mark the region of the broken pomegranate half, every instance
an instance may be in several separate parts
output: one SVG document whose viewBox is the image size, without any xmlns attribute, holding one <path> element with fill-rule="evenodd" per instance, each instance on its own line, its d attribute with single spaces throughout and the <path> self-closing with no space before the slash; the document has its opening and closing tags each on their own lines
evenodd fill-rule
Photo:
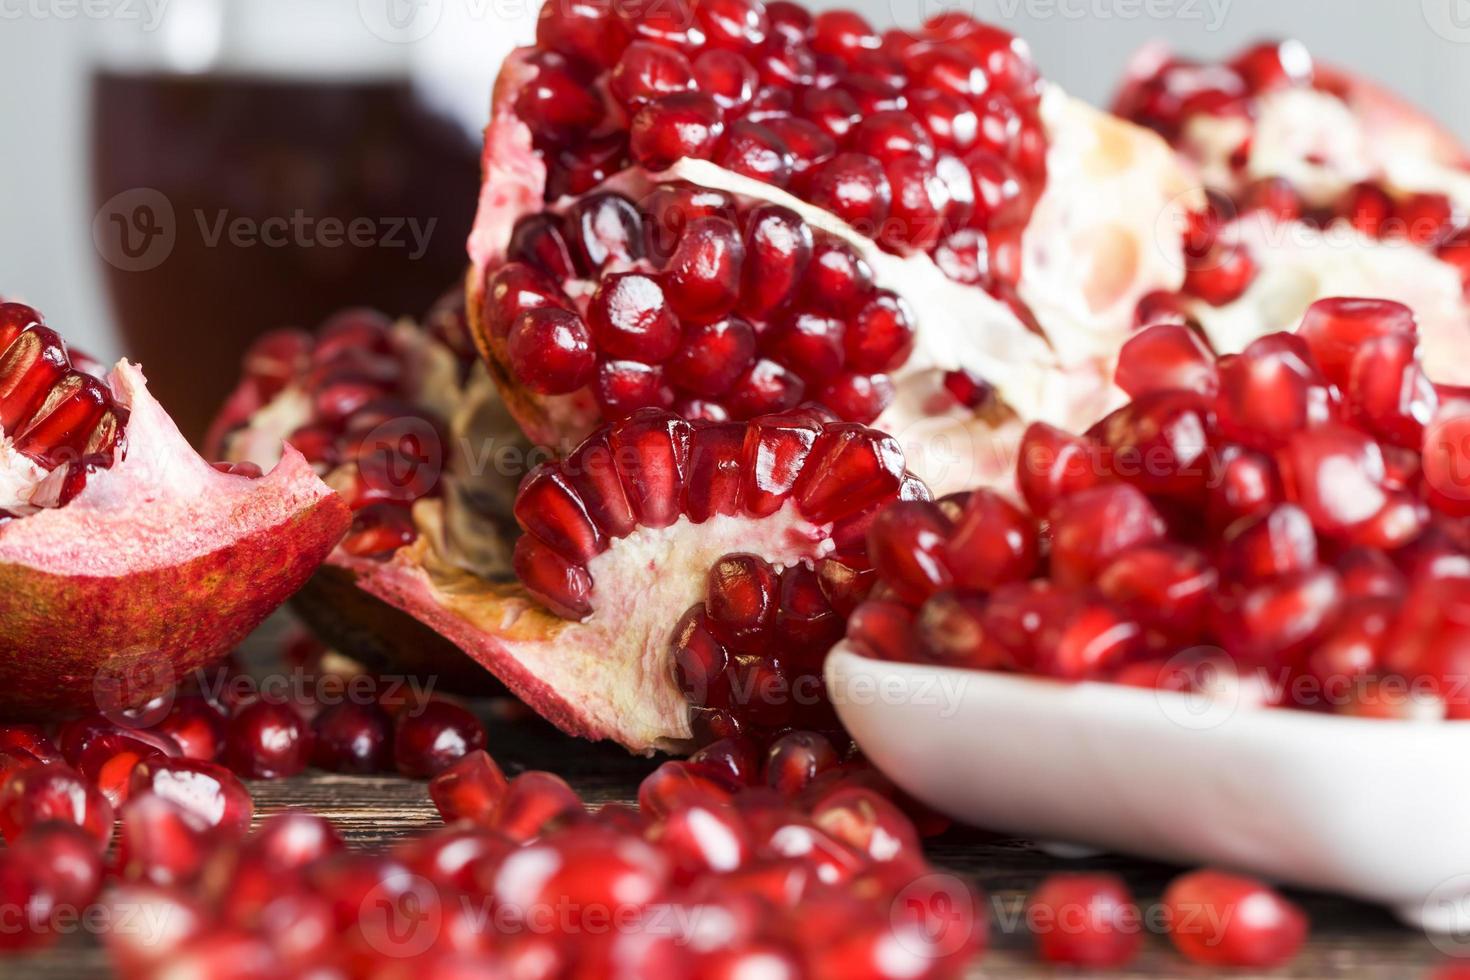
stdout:
<svg viewBox="0 0 1470 980">
<path fill-rule="evenodd" d="M 131 707 L 172 688 L 175 678 L 224 654 L 306 581 L 347 528 L 347 509 L 293 449 L 266 475 L 252 467 L 222 471 L 196 456 L 161 407 L 150 397 L 139 368 L 123 360 L 103 379 L 77 369 L 61 337 L 30 306 L 0 303 L 0 646 L 5 653 L 0 686 L 0 712 L 10 717 L 52 716 L 84 709 Z"/>
<path fill-rule="evenodd" d="M 1470 361 L 1464 357 L 1465 287 L 1470 281 L 1470 186 L 1465 149 L 1435 121 L 1360 76 L 1316 63 L 1300 42 L 1257 43 L 1222 64 L 1186 61 L 1155 45 L 1134 57 L 1114 110 L 1164 135 L 1211 192 L 1210 210 L 1197 216 L 1185 243 L 1187 271 L 1180 308 L 1200 324 L 1220 352 L 1237 352 L 1262 333 L 1293 328 L 1312 301 L 1339 295 L 1385 298 L 1404 303 L 1417 313 L 1426 368 L 1438 382 L 1470 383 Z"/>
<path fill-rule="evenodd" d="M 1207 692 L 1226 684 L 1251 692 L 1251 701 L 1377 718 L 1470 717 L 1463 684 L 1470 667 L 1470 622 L 1463 613 L 1470 589 L 1469 417 L 1464 389 L 1430 384 L 1416 356 L 1416 323 L 1410 310 L 1390 301 L 1336 297 L 1310 306 L 1298 333 L 1260 337 L 1239 353 L 1216 358 L 1187 327 L 1168 321 L 1147 327 L 1123 348 L 1119 376 L 1133 400 L 1077 437 L 1038 423 L 1023 438 L 1016 485 L 1024 507 L 987 488 L 930 502 L 896 503 L 873 519 L 867 540 L 880 585 L 849 621 L 848 642 L 866 654 L 888 659 Z"/>
<path fill-rule="evenodd" d="M 1000 472 L 1021 418 L 1084 425 L 1106 410 L 1106 375 L 1140 296 L 1182 283 L 1182 212 L 1197 201 L 1166 147 L 1146 131 L 1082 106 L 1042 81 L 1023 41 L 965 16 L 941 15 L 916 32 L 878 32 L 857 14 L 741 0 L 730 17 L 681 0 L 652 9 L 549 3 L 542 8 L 535 44 L 515 51 L 502 67 L 486 138 L 480 211 L 470 239 L 469 312 L 475 336 L 510 409 L 535 442 L 565 448 L 642 408 L 670 409 L 687 418 L 740 421 L 814 401 L 846 420 L 873 424 L 901 439 L 915 471 L 937 488 Z"/>
</svg>

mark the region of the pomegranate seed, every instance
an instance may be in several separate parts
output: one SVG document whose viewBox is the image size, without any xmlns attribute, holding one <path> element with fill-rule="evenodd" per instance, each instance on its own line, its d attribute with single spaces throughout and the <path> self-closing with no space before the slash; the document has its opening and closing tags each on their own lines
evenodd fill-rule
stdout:
<svg viewBox="0 0 1470 980">
<path fill-rule="evenodd" d="M 1220 391 L 1216 408 L 1221 434 L 1229 439 L 1254 448 L 1273 449 L 1294 432 L 1327 422 L 1338 413 L 1336 396 L 1314 364 L 1303 340 L 1287 334 L 1272 334 L 1252 342 L 1238 355 L 1226 356 L 1219 361 Z"/>
<path fill-rule="evenodd" d="M 1221 608 L 1218 627 L 1222 647 L 1244 662 L 1275 666 L 1290 662 L 1332 626 L 1342 601 L 1342 586 L 1334 570 L 1319 567 L 1278 577 L 1270 582 L 1249 589 Z"/>
<path fill-rule="evenodd" d="M 226 744 L 226 758 L 231 769 L 248 778 L 274 779 L 297 775 L 306 768 L 310 752 L 310 729 L 291 706 L 265 701 L 256 701 L 241 706 L 231 719 Z"/>
<path fill-rule="evenodd" d="M 62 380 L 69 368 L 69 360 L 64 343 L 59 336 L 48 328 L 37 326 L 17 336 L 0 355 L 0 430 L 13 435 L 30 422 L 46 401 L 53 386 Z"/>
<path fill-rule="evenodd" d="M 1207 482 L 1215 422 L 1210 402 L 1202 396 L 1186 391 L 1167 391 L 1143 395 L 1103 419 L 1088 434 L 1101 444 L 1099 455 L 1104 466 L 1115 475 L 1152 494 L 1195 498 Z"/>
<path fill-rule="evenodd" d="M 738 419 L 751 419 L 761 415 L 782 413 L 794 408 L 801 403 L 805 390 L 805 384 L 797 374 L 778 362 L 765 358 L 760 358 L 738 378 L 724 400 L 732 416 Z"/>
<path fill-rule="evenodd" d="M 529 310 L 549 306 L 557 307 L 564 306 L 565 302 L 558 289 L 545 279 L 542 273 L 522 262 L 510 262 L 498 269 L 487 282 L 484 315 L 491 337 L 498 341 L 504 341 L 509 334 L 511 327 L 520 314 Z"/>
<path fill-rule="evenodd" d="M 1157 541 L 1165 535 L 1164 523 L 1148 499 L 1133 486 L 1126 484 L 1110 484 L 1080 491 L 1061 501 L 1052 511 L 1052 574 L 1060 584 L 1081 585 L 1092 582 L 1108 563 L 1129 548 Z"/>
<path fill-rule="evenodd" d="M 579 389 L 592 380 L 596 366 L 591 334 L 582 319 L 573 312 L 557 308 L 548 307 L 526 311 L 513 322 L 507 340 L 507 353 L 512 367 L 520 381 L 532 390 L 545 394 L 565 394 Z"/>
<path fill-rule="evenodd" d="M 718 106 L 727 113 L 737 113 L 750 104 L 753 99 L 759 79 L 755 69 L 746 58 L 735 52 L 721 49 L 708 49 L 701 53 L 693 62 L 693 72 L 699 89 L 712 97 Z"/>
<path fill-rule="evenodd" d="M 1101 481 L 1101 474 L 1094 448 L 1085 440 L 1070 435 L 1044 423 L 1033 423 L 1022 436 L 1017 473 L 1018 487 L 1034 514 L 1048 515 L 1059 500 L 1096 485 Z"/>
<path fill-rule="evenodd" d="M 591 614 L 590 594 L 592 589 L 592 580 L 585 567 L 568 561 L 528 534 L 521 537 L 516 544 L 513 556 L 513 569 L 517 577 L 530 594 L 547 606 L 554 614 L 568 620 L 580 621 Z"/>
<path fill-rule="evenodd" d="M 673 403 L 673 392 L 665 382 L 663 369 L 659 366 L 628 360 L 605 361 L 599 366 L 596 381 L 596 398 L 605 418 L 614 419 L 627 418 L 641 409 L 666 408 Z"/>
<path fill-rule="evenodd" d="M 913 312 L 905 301 L 892 292 L 880 291 L 856 315 L 843 336 L 848 367 L 856 371 L 876 372 L 893 370 L 905 362 L 912 351 L 915 333 Z"/>
<path fill-rule="evenodd" d="M 818 733 L 799 731 L 786 734 L 773 743 L 767 753 L 764 775 L 766 785 L 786 798 L 793 798 L 823 773 L 836 767 L 839 761 L 835 750 L 829 740 Z"/>
<path fill-rule="evenodd" d="M 513 841 L 520 843 L 535 839 L 549 830 L 573 822 L 584 815 L 582 802 L 575 792 L 563 780 L 551 773 L 536 771 L 530 771 L 515 777 L 509 782 L 504 798 L 496 814 L 495 829 Z"/>
<path fill-rule="evenodd" d="M 1258 93 L 1280 87 L 1309 85 L 1313 78 L 1313 63 L 1310 55 L 1300 42 L 1292 40 L 1277 42 L 1264 42 L 1248 48 L 1232 61 L 1231 65 L 1241 76 L 1251 91 Z"/>
<path fill-rule="evenodd" d="M 1143 931 L 1140 914 L 1125 883 L 1115 874 L 1054 874 L 1044 880 L 1027 902 L 1027 919 L 1037 943 L 1038 952 L 1044 961 L 1088 967 L 1120 967 L 1132 961 L 1142 947 Z"/>
<path fill-rule="evenodd" d="M 918 605 L 935 592 L 949 587 L 953 580 L 946 558 L 946 541 L 954 526 L 936 504 L 921 501 L 897 502 L 885 509 L 868 529 L 869 558 L 881 577 L 906 601 Z"/>
<path fill-rule="evenodd" d="M 14 845 L 13 852 L 25 866 L 33 878 L 54 900 L 58 907 L 80 910 L 92 905 L 101 890 L 103 879 L 103 859 L 96 838 L 81 827 L 65 821 L 53 821 L 35 825 L 21 835 Z"/>
<path fill-rule="evenodd" d="M 163 887 L 182 886 L 193 883 L 201 874 L 215 844 L 203 825 L 184 809 L 171 801 L 147 792 L 142 792 L 133 797 L 122 809 L 116 866 L 122 881 L 147 883 Z"/>
<path fill-rule="evenodd" d="M 639 273 L 613 274 L 603 279 L 589 306 L 588 321 L 598 348 L 605 357 L 635 359 L 650 363 L 662 363 L 678 348 L 680 336 L 679 324 L 668 305 L 663 289 L 655 279 Z"/>
<path fill-rule="evenodd" d="M 1353 356 L 1350 375 L 1345 389 L 1354 414 L 1359 423 L 1381 439 L 1395 446 L 1417 451 L 1422 447 L 1425 429 L 1434 416 L 1438 405 L 1438 394 L 1418 362 L 1416 341 L 1412 338 L 1401 336 L 1385 336 L 1366 341 Z"/>
<path fill-rule="evenodd" d="M 738 229 L 729 221 L 715 217 L 699 217 L 691 220 L 685 228 L 665 270 L 667 280 L 664 285 L 670 304 L 685 323 L 708 323 L 723 318 L 732 312 L 739 298 L 744 248 Z"/>
<path fill-rule="evenodd" d="M 57 936 L 50 923 L 55 899 L 22 856 L 16 852 L 0 853 L 0 906 L 6 909 L 10 923 L 0 935 L 0 951 L 29 950 L 52 944 Z"/>
<path fill-rule="evenodd" d="M 385 712 L 376 705 L 344 702 L 326 708 L 312 720 L 312 764 L 326 771 L 367 774 L 379 773 L 387 769 L 391 724 Z"/>
<path fill-rule="evenodd" d="M 851 94 L 840 89 L 808 89 L 800 95 L 800 110 L 803 116 L 814 124 L 824 133 L 835 141 L 843 141 L 862 118 L 861 108 Z"/>
<path fill-rule="evenodd" d="M 111 838 L 113 829 L 113 808 L 99 790 L 88 784 L 73 770 L 61 763 L 44 764 L 30 763 L 10 773 L 0 787 L 0 833 L 7 842 L 14 842 L 32 827 L 54 820 L 75 824 L 90 834 L 104 849 Z"/>
<path fill-rule="evenodd" d="M 602 193 L 589 196 L 576 204 L 567 216 L 568 226 L 571 230 L 570 243 L 579 266 L 590 274 L 599 273 L 612 264 L 630 265 L 645 257 L 646 239 L 639 211 L 631 201 L 617 194 Z"/>
<path fill-rule="evenodd" d="M 429 778 L 470 753 L 484 748 L 486 737 L 484 728 L 476 717 L 460 706 L 440 700 L 432 700 L 400 715 L 397 721 L 393 748 L 394 760 L 399 773 L 412 778 Z"/>
<path fill-rule="evenodd" d="M 710 873 L 729 873 L 745 865 L 753 858 L 754 846 L 749 831 L 734 813 L 726 809 L 695 804 L 677 810 L 658 823 L 650 833 L 650 838 L 670 860 L 675 882 L 688 882 Z"/>
<path fill-rule="evenodd" d="M 780 318 L 761 338 L 761 347 L 782 364 L 800 374 L 804 380 L 815 382 L 830 378 L 841 369 L 844 357 L 844 323 L 840 320 L 812 312 L 798 312 Z"/>
<path fill-rule="evenodd" d="M 815 51 L 849 61 L 860 52 L 879 50 L 881 39 L 868 22 L 860 15 L 852 11 L 834 10 L 818 13 L 813 19 L 811 44 Z"/>
<path fill-rule="evenodd" d="M 62 753 L 37 725 L 23 724 L 0 725 L 0 750 L 22 755 L 31 761 L 47 764 L 64 761 Z"/>
<path fill-rule="evenodd" d="M 869 656 L 900 662 L 912 660 L 911 630 L 915 616 L 909 606 L 899 602 L 879 599 L 865 602 L 854 610 L 848 624 L 848 640 Z"/>
<path fill-rule="evenodd" d="M 892 191 L 887 177 L 880 162 L 871 156 L 852 152 L 840 154 L 813 171 L 809 177 L 807 197 L 811 203 L 832 213 L 861 233 L 875 238 L 888 218 L 892 202 Z"/>
<path fill-rule="evenodd" d="M 1115 382 L 1134 399 L 1155 392 L 1187 390 L 1212 398 L 1218 390 L 1219 378 L 1214 355 L 1197 332 L 1182 323 L 1166 322 L 1148 326 L 1129 339 L 1120 350 Z"/>
<path fill-rule="evenodd" d="M 242 838 L 249 829 L 254 810 L 253 801 L 248 791 L 235 775 L 222 766 L 210 762 L 182 758 L 145 760 L 132 771 L 131 795 L 147 793 L 167 800 L 179 806 L 205 828 L 218 828 L 230 838 Z"/>
<path fill-rule="evenodd" d="M 566 0 L 560 3 L 542 7 L 535 34 L 539 46 L 557 51 L 568 57 L 610 69 L 616 63 L 629 42 L 628 33 L 609 5 L 597 0 Z"/>
<path fill-rule="evenodd" d="M 792 184 L 797 187 L 803 187 L 808 174 L 834 157 L 837 152 L 837 142 L 817 124 L 807 120 L 791 117 L 774 117 L 765 120 L 765 126 L 781 140 L 788 149 L 791 163 Z"/>
<path fill-rule="evenodd" d="M 725 556 L 713 565 L 709 571 L 706 598 L 706 605 L 711 622 L 725 643 L 740 649 L 753 651 L 763 645 L 773 624 L 777 609 L 778 574 L 770 565 L 755 555 L 735 554 Z"/>
<path fill-rule="evenodd" d="M 1383 486 L 1385 471 L 1381 448 L 1369 437 L 1344 425 L 1330 424 L 1293 435 L 1278 455 L 1288 496 L 1301 505 L 1317 529 L 1328 534 L 1345 531 L 1374 517 L 1386 503 Z"/>
<path fill-rule="evenodd" d="M 677 51 L 646 41 L 635 41 L 627 47 L 609 76 L 609 85 L 612 92 L 625 106 L 631 107 L 675 93 L 695 90 L 694 72 L 688 60 Z"/>
<path fill-rule="evenodd" d="M 804 276 L 813 248 L 813 237 L 810 229 L 796 213 L 777 205 L 762 205 L 751 210 L 745 219 L 743 284 L 740 308 L 741 314 L 753 318 L 763 318 L 780 306 L 793 292 Z"/>
<path fill-rule="evenodd" d="M 630 125 L 630 152 L 638 163 L 650 170 L 664 170 L 682 158 L 709 159 L 725 130 L 720 107 L 711 96 L 701 92 L 681 92 L 662 97 L 643 106 L 634 116 Z"/>
<path fill-rule="evenodd" d="M 535 75 L 519 92 L 516 98 L 516 113 L 540 138 L 555 144 L 570 143 L 580 134 L 596 127 L 604 115 L 603 107 L 583 75 L 564 57 L 552 51 L 540 51 L 530 57 L 536 69 Z"/>
<path fill-rule="evenodd" d="M 18 303 L 0 303 L 0 352 L 4 352 L 20 334 L 33 328 L 44 326 L 44 321 L 40 313 L 31 307 Z"/>
<path fill-rule="evenodd" d="M 867 263 L 846 245 L 835 241 L 822 241 L 817 243 L 808 272 L 803 298 L 813 308 L 830 308 L 837 316 L 848 317 L 854 315 L 867 303 L 874 290 L 874 273 Z"/>
<path fill-rule="evenodd" d="M 640 785 L 638 797 L 639 807 L 646 817 L 662 819 L 678 809 L 694 805 L 717 806 L 728 802 L 740 787 L 720 769 L 684 762 L 674 761 L 665 763 L 644 779 Z"/>
<path fill-rule="evenodd" d="M 738 174 L 779 187 L 785 187 L 790 179 L 794 162 L 792 152 L 783 139 L 764 124 L 743 118 L 730 126 L 715 157 L 715 161 L 724 168 Z"/>
<path fill-rule="evenodd" d="M 491 756 L 481 748 L 468 753 L 437 773 L 430 781 L 429 793 L 445 822 L 465 820 L 484 826 L 493 826 L 499 809 L 508 791 L 508 781 Z"/>
<path fill-rule="evenodd" d="M 1296 955 L 1306 936 L 1308 921 L 1302 911 L 1258 880 L 1206 869 L 1177 877 L 1165 892 L 1163 902 L 1170 912 L 1170 940 L 1187 959 L 1208 965 L 1269 968 L 1286 963 Z M 1249 903 L 1249 915 L 1237 914 Z"/>
<path fill-rule="evenodd" d="M 979 490 L 969 495 L 945 551 L 943 561 L 956 585 L 965 588 L 989 591 L 1000 585 L 1029 578 L 1036 566 L 1039 552 L 1037 529 L 1034 521 L 1006 499 L 989 490 Z"/>
<path fill-rule="evenodd" d="M 142 731 L 131 732 L 119 730 L 99 733 L 89 740 L 76 765 L 78 773 L 99 789 L 114 808 L 119 807 L 129 796 L 130 781 L 137 766 L 146 761 L 156 761 L 180 754 L 180 749 L 168 737 Z"/>
<path fill-rule="evenodd" d="M 699 396 L 715 398 L 725 394 L 751 365 L 755 357 L 756 340 L 755 331 L 747 321 L 734 317 L 692 327 L 686 332 L 682 345 L 667 363 L 668 378 L 679 388 Z"/>
</svg>

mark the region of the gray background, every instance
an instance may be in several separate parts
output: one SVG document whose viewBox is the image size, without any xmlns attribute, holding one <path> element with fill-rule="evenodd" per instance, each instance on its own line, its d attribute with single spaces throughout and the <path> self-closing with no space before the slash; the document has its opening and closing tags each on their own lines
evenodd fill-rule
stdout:
<svg viewBox="0 0 1470 980">
<path fill-rule="evenodd" d="M 859 0 L 814 6 L 853 6 L 879 25 L 918 22 L 927 12 L 962 7 L 1009 28 L 1029 40 L 1046 76 L 1092 101 L 1106 101 L 1128 55 L 1145 41 L 1159 37 L 1198 55 L 1224 54 L 1259 36 L 1297 36 L 1321 59 L 1351 65 L 1422 105 L 1464 138 L 1470 135 L 1470 0 L 1109 0 Z M 99 53 L 98 33 L 136 27 L 118 22 L 146 15 L 145 0 L 0 0 L 0 292 L 28 299 L 79 344 L 111 358 L 117 353 L 89 234 L 92 214 L 86 189 L 86 80 Z M 379 64 L 431 64 L 438 88 L 456 90 L 468 125 L 475 123 L 498 52 L 525 23 L 527 0 L 415 0 L 437 19 L 437 27 L 414 44 L 387 44 L 366 28 L 374 4 L 414 0 L 292 0 L 292 17 L 309 8 L 328 21 L 352 56 Z M 169 19 L 193 4 L 225 4 L 227 0 L 151 0 Z M 254 11 L 271 0 L 239 0 Z M 323 66 L 308 54 L 306 70 Z"/>
</svg>

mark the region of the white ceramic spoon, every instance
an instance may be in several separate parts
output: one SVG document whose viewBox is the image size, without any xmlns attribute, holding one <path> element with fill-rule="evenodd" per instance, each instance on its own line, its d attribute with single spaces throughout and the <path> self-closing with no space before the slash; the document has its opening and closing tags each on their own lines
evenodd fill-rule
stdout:
<svg viewBox="0 0 1470 980">
<path fill-rule="evenodd" d="M 828 657 L 827 682 L 842 720 L 868 758 L 905 791 L 955 819 L 987 829 L 1147 856 L 1179 863 L 1221 865 L 1301 886 L 1339 892 L 1388 906 L 1405 921 L 1431 931 L 1470 935 L 1470 723 L 1367 720 L 1234 704 L 1218 699 L 1099 683 L 1069 684 L 1015 675 L 877 661 L 860 656 L 844 643 Z"/>
</svg>

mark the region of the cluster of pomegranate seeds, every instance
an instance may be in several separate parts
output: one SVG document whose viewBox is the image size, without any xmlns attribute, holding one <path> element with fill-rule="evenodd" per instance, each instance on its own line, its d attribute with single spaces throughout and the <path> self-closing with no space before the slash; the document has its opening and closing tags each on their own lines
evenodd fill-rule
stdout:
<svg viewBox="0 0 1470 980">
<path fill-rule="evenodd" d="M 18 303 L 0 303 L 0 431 L 14 450 L 51 474 L 34 488 L 28 502 L 35 507 L 61 507 L 81 492 L 90 473 L 111 467 L 124 442 L 127 413 L 114 399 L 108 385 L 88 369 L 76 366 L 61 336 L 46 326 L 38 311 Z"/>
<path fill-rule="evenodd" d="M 779 568 L 756 554 L 734 553 L 720 557 L 709 567 L 705 600 L 687 611 L 667 639 L 670 671 L 694 710 L 694 724 L 702 740 L 743 732 L 772 732 L 792 726 L 835 728 L 820 677 L 823 656 L 841 632 L 841 621 L 865 593 L 871 579 L 863 552 L 864 530 L 878 508 L 899 497 L 928 497 L 927 490 L 904 469 L 901 451 L 891 437 L 855 423 L 834 422 L 819 409 L 810 407 L 742 422 L 691 422 L 652 408 L 599 430 L 565 459 L 545 464 L 526 476 L 513 510 L 525 533 L 517 543 L 513 562 L 520 580 L 531 594 L 562 618 L 581 620 L 594 616 L 598 598 L 594 573 L 599 557 L 633 535 L 648 535 L 681 523 L 749 521 L 751 542 L 760 542 L 762 521 L 779 530 L 795 519 L 807 524 L 811 557 Z"/>
<path fill-rule="evenodd" d="M 630 163 L 658 172 L 684 158 L 708 160 L 728 170 L 784 189 L 841 217 L 868 237 L 895 251 L 972 251 L 976 248 L 1013 249 L 1045 181 L 1046 137 L 1038 114 L 1041 80 L 1025 44 L 1006 32 L 957 13 L 940 14 L 916 32 L 893 29 L 881 34 L 852 10 L 830 10 L 814 15 L 793 5 L 752 0 L 671 0 L 654 13 L 641 4 L 561 4 L 544 6 L 530 63 L 536 76 L 517 96 L 516 113 L 530 128 L 548 168 L 547 199 L 583 194 Z"/>
<path fill-rule="evenodd" d="M 285 437 L 342 495 L 354 511 L 354 522 L 341 547 L 356 557 L 384 557 L 415 540 L 418 533 L 410 513 L 414 501 L 439 494 L 443 446 L 447 445 L 444 422 L 412 398 L 413 370 L 388 318 L 372 310 L 354 309 L 334 315 L 315 334 L 293 329 L 272 330 L 254 343 L 244 357 L 244 390 L 252 409 L 269 403 L 289 387 L 299 389 L 310 409 L 309 419 Z M 461 294 L 447 296 L 430 315 L 433 333 L 466 363 L 464 348 L 470 348 Z"/>
<path fill-rule="evenodd" d="M 1222 651 L 1237 668 L 1267 679 L 1264 701 L 1321 710 L 1399 718 L 1437 703 L 1450 718 L 1470 716 L 1457 682 L 1465 627 L 1454 610 L 1470 588 L 1466 527 L 1470 495 L 1462 470 L 1469 403 L 1463 391 L 1429 382 L 1416 359 L 1416 326 L 1410 310 L 1388 300 L 1328 299 L 1310 307 L 1297 333 L 1262 336 L 1239 354 L 1216 358 L 1190 326 L 1177 318 L 1149 326 L 1124 345 L 1116 380 L 1134 399 L 1077 437 L 1038 422 L 1022 438 L 1017 483 L 1024 508 L 989 490 L 893 505 L 869 529 L 870 557 L 882 585 L 849 621 L 848 638 L 870 654 L 893 659 L 1186 689 L 1195 682 L 1189 666 Z"/>
<path fill-rule="evenodd" d="M 1221 224 L 1233 218 L 1258 216 L 1278 221 L 1299 221 L 1323 229 L 1339 221 L 1371 238 L 1405 240 L 1426 249 L 1457 268 L 1470 289 L 1470 219 L 1446 193 L 1396 190 L 1373 178 L 1356 182 L 1329 200 L 1306 201 L 1290 180 L 1282 176 L 1251 177 L 1249 171 L 1254 133 L 1250 125 L 1243 125 L 1241 143 L 1228 155 L 1232 187 L 1212 189 L 1209 209 L 1185 237 L 1187 270 L 1184 293 L 1221 306 L 1239 297 L 1255 278 L 1258 267 L 1246 248 L 1236 241 L 1216 237 Z M 1206 64 L 1180 59 L 1167 60 L 1151 75 L 1129 84 L 1114 111 L 1156 131 L 1174 143 L 1187 145 L 1189 124 L 1203 118 L 1249 123 L 1259 116 L 1262 99 L 1293 89 L 1314 89 L 1336 95 L 1330 83 L 1317 77 L 1310 54 L 1298 41 L 1264 42 L 1248 48 L 1229 62 Z"/>
<path fill-rule="evenodd" d="M 521 220 L 512 238 L 508 263 L 491 274 L 486 290 L 483 343 L 530 390 L 550 396 L 590 389 L 607 421 L 616 421 L 643 407 L 674 408 L 687 417 L 742 420 L 818 400 L 844 419 L 871 423 L 895 397 L 889 374 L 908 359 L 914 344 L 915 316 L 904 299 L 876 286 L 873 269 L 850 244 L 809 226 L 797 213 L 780 205 L 742 201 L 724 192 L 674 183 L 658 186 L 639 204 L 617 193 L 599 192 L 574 203 L 565 215 L 541 214 Z"/>
</svg>

